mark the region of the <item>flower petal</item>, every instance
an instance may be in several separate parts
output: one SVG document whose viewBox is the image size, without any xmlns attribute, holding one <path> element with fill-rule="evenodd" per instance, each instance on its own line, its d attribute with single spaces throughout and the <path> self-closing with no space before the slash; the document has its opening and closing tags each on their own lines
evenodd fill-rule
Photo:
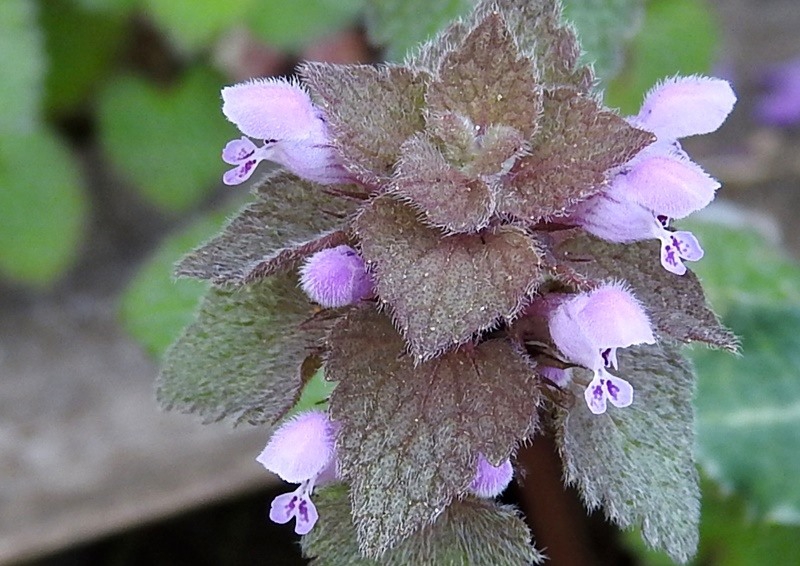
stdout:
<svg viewBox="0 0 800 566">
<path fill-rule="evenodd" d="M 288 482 L 299 483 L 314 478 L 326 468 L 333 457 L 334 449 L 334 427 L 326 413 L 319 411 L 308 411 L 298 414 L 286 422 L 277 429 L 267 445 L 256 460 L 268 470 L 275 473 Z"/>
<path fill-rule="evenodd" d="M 721 126 L 733 108 L 737 98 L 729 83 L 722 79 L 700 76 L 671 78 L 655 86 L 647 95 L 638 115 L 634 118 L 637 125 L 656 134 L 660 138 L 672 140 L 689 136 L 713 132 Z"/>
<path fill-rule="evenodd" d="M 654 155 L 635 163 L 630 170 L 614 178 L 611 194 L 621 196 L 648 209 L 658 215 L 663 215 L 672 218 L 682 218 L 707 206 L 714 198 L 716 190 L 721 186 L 719 182 L 711 177 L 698 165 L 687 159 L 664 155 Z"/>
<path fill-rule="evenodd" d="M 624 348 L 632 345 L 645 343 L 652 344 L 655 340 L 649 318 L 641 304 L 627 288 L 620 284 L 607 284 L 588 293 L 587 298 L 575 316 L 582 331 L 600 351 L 612 348 Z"/>
<path fill-rule="evenodd" d="M 677 231 L 671 233 L 672 243 L 676 247 L 681 258 L 688 261 L 698 261 L 704 256 L 704 252 L 697 239 L 691 232 L 685 231 Z"/>
<path fill-rule="evenodd" d="M 607 393 L 603 381 L 597 373 L 584 392 L 584 396 L 587 404 L 590 410 L 593 414 L 601 414 L 605 413 L 607 407 L 606 400 Z"/>
<path fill-rule="evenodd" d="M 326 130 L 323 128 L 318 135 L 304 140 L 285 140 L 274 144 L 275 151 L 269 158 L 283 166 L 291 172 L 304 179 L 326 185 L 351 182 L 351 177 L 339 162 L 338 156 L 332 146 L 328 143 Z"/>
<path fill-rule="evenodd" d="M 672 241 L 671 237 L 664 237 L 661 242 L 661 263 L 664 268 L 673 273 L 679 275 L 684 275 L 687 269 L 683 263 L 677 246 Z"/>
<path fill-rule="evenodd" d="M 307 493 L 305 496 L 301 496 L 296 515 L 295 533 L 299 535 L 305 535 L 311 530 L 317 521 L 319 516 L 316 508 Z"/>
<path fill-rule="evenodd" d="M 476 475 L 470 487 L 471 491 L 480 497 L 489 498 L 495 497 L 499 495 L 504 491 L 511 481 L 513 477 L 513 469 L 510 460 L 506 459 L 500 465 L 496 467 L 489 463 L 482 454 L 479 454 Z"/>
<path fill-rule="evenodd" d="M 288 523 L 297 513 L 301 495 L 301 489 L 299 488 L 292 492 L 279 495 L 272 500 L 269 517 L 273 522 L 280 524 Z"/>
<path fill-rule="evenodd" d="M 318 134 L 322 123 L 308 93 L 299 83 L 278 78 L 254 79 L 254 80 L 223 88 L 222 93 L 224 115 L 239 128 L 242 133 L 253 138 L 267 140 L 300 140 Z"/>
<path fill-rule="evenodd" d="M 320 251 L 309 257 L 300 269 L 300 283 L 301 287 L 311 300 L 327 308 L 341 307 L 358 302 L 371 294 L 373 286 L 371 278 L 367 271 L 363 260 L 351 246 L 342 245 Z"/>
<path fill-rule="evenodd" d="M 578 205 L 570 216 L 570 220 L 582 227 L 588 232 L 602 239 L 617 243 L 626 243 L 659 237 L 661 228 L 651 211 L 634 202 L 626 199 L 616 191 L 610 191 L 591 198 Z"/>
<path fill-rule="evenodd" d="M 241 163 L 254 155 L 257 150 L 257 146 L 252 141 L 243 135 L 241 138 L 232 140 L 227 143 L 222 152 L 222 158 L 224 162 L 234 165 Z"/>
<path fill-rule="evenodd" d="M 621 408 L 626 407 L 631 405 L 633 401 L 633 388 L 630 383 L 623 379 L 607 373 L 604 375 L 605 381 L 605 387 L 608 400 L 615 406 Z"/>
</svg>

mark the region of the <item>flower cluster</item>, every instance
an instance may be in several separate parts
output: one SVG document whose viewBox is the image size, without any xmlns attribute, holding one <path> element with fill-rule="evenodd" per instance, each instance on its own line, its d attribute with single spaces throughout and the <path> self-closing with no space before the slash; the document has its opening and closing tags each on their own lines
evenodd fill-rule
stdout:
<svg viewBox="0 0 800 566">
<path fill-rule="evenodd" d="M 579 45 L 556 0 L 480 0 L 472 13 L 414 52 L 402 66 L 304 64 L 298 80 L 260 79 L 224 88 L 223 114 L 245 135 L 228 143 L 222 158 L 234 167 L 222 178 L 228 185 L 245 182 L 262 160 L 271 161 L 286 170 L 266 177 L 255 190 L 255 200 L 214 239 L 182 261 L 179 273 L 210 279 L 214 285 L 197 321 L 171 351 L 161 386 L 168 406 L 187 406 L 184 383 L 196 384 L 204 362 L 210 373 L 190 407 L 212 420 L 233 414 L 240 420 L 269 425 L 283 420 L 315 368 L 331 386 L 320 401 L 326 408 L 283 421 L 257 461 L 299 488 L 274 500 L 269 517 L 307 534 L 319 518 L 312 491 L 335 476 L 347 487 L 326 489 L 318 514 L 350 512 L 332 522 L 347 521 L 362 555 L 379 560 L 409 537 L 421 537 L 409 545 L 433 553 L 424 563 L 442 562 L 432 547 L 457 537 L 432 535 L 439 527 L 476 535 L 473 547 L 492 546 L 499 555 L 514 547 L 521 564 L 535 561 L 525 540 L 519 518 L 491 500 L 505 489 L 515 474 L 509 457 L 543 430 L 553 434 L 564 464 L 564 482 L 581 487 L 589 508 L 609 504 L 623 525 L 648 524 L 645 536 L 681 560 L 691 554 L 696 521 L 685 494 L 697 492 L 694 478 L 670 464 L 691 460 L 691 436 L 670 440 L 631 437 L 687 428 L 667 420 L 690 413 L 692 378 L 675 345 L 695 341 L 734 351 L 737 342 L 707 306 L 700 282 L 684 264 L 704 255 L 696 237 L 669 224 L 710 204 L 720 186 L 682 149 L 680 139 L 717 130 L 736 100 L 728 82 L 706 77 L 674 77 L 654 87 L 637 115 L 625 118 L 603 104 L 592 69 L 581 62 Z M 675 509 L 654 514 L 667 499 L 636 501 L 673 484 Z M 627 482 L 619 482 L 619 466 L 642 459 L 653 478 L 626 468 Z M 330 523 L 323 521 L 304 544 L 314 545 Z M 654 253 L 650 238 L 660 241 L 660 264 Z"/>
<path fill-rule="evenodd" d="M 661 241 L 661 263 L 665 269 L 682 276 L 687 271 L 683 261 L 696 261 L 702 258 L 704 252 L 691 232 L 667 230 L 670 220 L 683 218 L 707 206 L 713 199 L 720 184 L 689 158 L 677 140 L 685 137 L 713 132 L 720 127 L 732 109 L 736 98 L 729 84 L 725 80 L 694 76 L 674 78 L 663 82 L 648 93 L 638 115 L 628 118 L 631 124 L 655 134 L 657 141 L 630 160 L 611 180 L 609 188 L 600 194 L 580 204 L 571 216 L 576 223 L 592 234 L 612 242 L 625 243 L 654 238 Z"/>
</svg>

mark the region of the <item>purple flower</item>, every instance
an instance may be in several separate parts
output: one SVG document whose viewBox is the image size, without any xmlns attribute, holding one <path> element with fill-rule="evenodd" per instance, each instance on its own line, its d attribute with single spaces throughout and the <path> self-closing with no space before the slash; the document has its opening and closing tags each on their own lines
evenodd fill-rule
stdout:
<svg viewBox="0 0 800 566">
<path fill-rule="evenodd" d="M 606 191 L 578 205 L 570 216 L 575 223 L 594 235 L 611 242 L 626 243 L 655 238 L 661 241 L 661 265 L 672 273 L 682 275 L 687 271 L 683 261 L 698 261 L 704 252 L 691 232 L 667 230 L 671 219 L 682 218 L 707 206 L 713 199 L 720 184 L 689 158 L 678 142 L 679 138 L 712 132 L 721 126 L 737 100 L 728 81 L 708 77 L 692 76 L 669 79 L 653 88 L 647 95 L 638 115 L 628 119 L 634 126 L 653 132 L 658 140 L 634 157 L 615 175 Z"/>
<path fill-rule="evenodd" d="M 638 115 L 630 120 L 635 126 L 654 133 L 661 141 L 673 141 L 685 137 L 713 132 L 719 128 L 732 110 L 736 101 L 736 97 L 729 83 L 721 79 L 699 76 L 669 78 L 657 85 L 648 92 Z"/>
<path fill-rule="evenodd" d="M 661 252 L 660 257 L 662 266 L 669 271 L 678 275 L 682 275 L 687 271 L 683 261 L 696 261 L 702 258 L 704 253 L 698 241 L 691 232 L 667 230 L 668 217 L 661 215 L 656 216 L 652 211 L 620 194 L 613 186 L 609 191 L 583 202 L 573 211 L 571 220 L 588 232 L 604 240 L 619 243 L 627 243 L 650 239 L 658 239 L 661 243 Z"/>
<path fill-rule="evenodd" d="M 628 407 L 633 401 L 633 387 L 625 380 L 608 373 L 607 368 L 617 368 L 617 349 L 643 343 L 652 344 L 655 340 L 649 320 L 642 306 L 628 290 L 619 284 L 606 284 L 588 293 L 578 294 L 558 305 L 549 315 L 549 327 L 552 339 L 566 360 L 583 366 L 593 371 L 594 375 L 585 392 L 585 398 L 590 410 L 596 414 L 605 413 L 607 401 L 618 407 Z"/>
<path fill-rule="evenodd" d="M 308 533 L 318 519 L 318 513 L 310 497 L 315 486 L 335 478 L 335 454 L 334 445 L 335 427 L 326 414 L 320 411 L 308 411 L 297 415 L 279 427 L 256 460 L 269 470 L 288 482 L 301 484 L 293 492 L 280 495 L 273 500 L 270 512 L 270 519 L 277 523 L 283 524 L 289 522 L 292 518 L 296 519 L 295 532 L 302 535 Z"/>
<path fill-rule="evenodd" d="M 757 100 L 756 115 L 760 120 L 770 125 L 789 126 L 800 123 L 800 57 L 775 66 L 767 70 L 762 79 L 763 86 L 765 91 Z"/>
<path fill-rule="evenodd" d="M 373 288 L 373 283 L 363 260 L 354 249 L 346 245 L 342 245 L 317 252 L 309 257 L 300 269 L 301 278 L 300 283 L 301 287 L 311 300 L 327 308 L 339 307 L 355 303 L 371 295 Z"/>
<path fill-rule="evenodd" d="M 277 163 L 302 178 L 323 184 L 347 182 L 350 178 L 339 163 L 334 150 L 330 145 L 324 113 L 314 105 L 308 93 L 299 83 L 282 79 L 257 79 L 222 89 L 223 113 L 246 136 L 264 141 L 260 147 L 246 137 L 233 140 L 226 145 L 222 153 L 222 158 L 226 163 L 237 166 L 224 174 L 223 181 L 230 186 L 247 181 L 260 161 L 269 160 Z"/>
<path fill-rule="evenodd" d="M 469 488 L 475 495 L 485 498 L 492 498 L 501 494 L 506 488 L 513 477 L 513 469 L 510 460 L 506 459 L 500 465 L 496 467 L 489 463 L 482 454 L 479 454 L 476 475 Z"/>
</svg>

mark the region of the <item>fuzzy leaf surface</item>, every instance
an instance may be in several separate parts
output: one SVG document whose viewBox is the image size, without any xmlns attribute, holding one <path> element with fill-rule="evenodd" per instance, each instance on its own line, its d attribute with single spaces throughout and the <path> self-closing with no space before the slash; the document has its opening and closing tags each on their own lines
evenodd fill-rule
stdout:
<svg viewBox="0 0 800 566">
<path fill-rule="evenodd" d="M 314 529 L 300 541 L 304 555 L 312 559 L 312 566 L 403 566 L 415 564 L 432 564 L 474 566 L 518 566 L 541 562 L 544 557 L 530 544 L 531 534 L 513 507 L 499 505 L 493 501 L 470 498 L 452 503 L 433 524 L 425 527 L 385 553 L 380 562 L 363 557 L 358 548 L 355 530 L 352 524 L 350 504 L 346 487 L 342 484 L 318 491 L 315 501 L 320 517 Z"/>
<path fill-rule="evenodd" d="M 471 178 L 450 164 L 435 145 L 425 137 L 418 135 L 409 139 L 403 146 L 403 154 L 397 170 L 392 190 L 402 197 L 409 199 L 424 212 L 426 221 L 449 232 L 473 232 L 485 226 L 494 208 L 494 197 L 488 185 L 480 179 Z"/>
<path fill-rule="evenodd" d="M 300 367 L 309 350 L 325 331 L 298 325 L 309 320 L 313 307 L 298 286 L 295 276 L 279 275 L 254 285 L 234 290 L 211 288 L 201 306 L 197 317 L 167 353 L 157 385 L 157 397 L 164 408 L 199 414 L 208 422 L 228 418 L 238 423 L 270 424 L 282 416 L 294 402 L 300 385 Z"/>
<path fill-rule="evenodd" d="M 663 336 L 685 343 L 696 341 L 734 352 L 738 350 L 738 342 L 735 336 L 719 322 L 718 318 L 708 306 L 700 282 L 690 270 L 680 277 L 668 272 L 659 263 L 659 244 L 655 241 L 646 241 L 623 245 L 606 242 L 589 235 L 582 233 L 564 242 L 558 249 L 561 264 L 585 279 L 583 283 L 591 286 L 603 281 L 620 280 L 628 282 L 634 294 L 645 306 L 655 329 Z"/>
<path fill-rule="evenodd" d="M 545 93 L 544 112 L 541 118 L 539 132 L 534 139 L 531 154 L 518 160 L 498 190 L 498 211 L 532 222 L 563 215 L 570 206 L 602 191 L 607 185 L 606 171 L 625 163 L 654 140 L 653 134 L 633 128 L 615 113 L 602 109 L 593 99 L 568 88 Z"/>
<path fill-rule="evenodd" d="M 477 133 L 481 136 L 489 125 L 507 125 L 519 130 L 527 138 L 535 131 L 538 117 L 542 110 L 541 89 L 537 83 L 531 60 L 520 56 L 502 17 L 498 14 L 490 14 L 465 37 L 461 45 L 447 54 L 438 70 L 438 76 L 431 84 L 425 97 L 431 112 L 451 112 L 469 119 Z"/>
<path fill-rule="evenodd" d="M 475 347 L 456 350 L 417 365 L 387 315 L 362 307 L 336 323 L 328 339 L 328 356 L 325 368 L 327 379 L 339 382 L 331 397 L 331 417 L 342 426 L 336 443 L 341 475 L 352 485 L 353 513 L 361 551 L 370 556 L 378 556 L 438 517 L 454 498 L 464 493 L 475 474 L 478 452 L 497 465 L 512 454 L 519 442 L 533 433 L 537 423 L 536 409 L 539 403 L 539 385 L 531 365 L 504 339 L 489 340 Z"/>
<path fill-rule="evenodd" d="M 519 228 L 506 226 L 475 235 L 456 235 L 444 237 L 437 229 L 424 226 L 410 207 L 388 196 L 383 196 L 373 201 L 356 220 L 356 229 L 361 241 L 363 257 L 368 261 L 376 274 L 377 292 L 381 299 L 390 305 L 399 328 L 416 356 L 425 359 L 436 355 L 450 346 L 467 341 L 474 333 L 490 327 L 500 318 L 511 318 L 518 312 L 525 295 L 533 290 L 542 278 L 539 253 L 533 241 Z"/>
<path fill-rule="evenodd" d="M 620 350 L 619 374 L 633 385 L 635 392 L 633 405 L 622 409 L 610 406 L 605 414 L 594 415 L 580 398 L 568 412 L 561 410 L 556 427 L 556 438 L 564 465 L 565 483 L 577 486 L 587 509 L 602 507 L 607 517 L 624 528 L 638 525 L 648 545 L 665 550 L 676 561 L 685 562 L 695 554 L 698 542 L 698 526 L 700 510 L 698 477 L 693 457 L 694 441 L 694 415 L 692 403 L 694 376 L 689 365 L 674 347 L 643 346 Z"/>
<path fill-rule="evenodd" d="M 594 80 L 591 70 L 586 66 L 578 65 L 581 49 L 572 28 L 562 21 L 561 4 L 556 0 L 531 0 L 524 2 L 517 0 L 482 0 L 465 20 L 453 23 L 420 48 L 409 61 L 413 64 L 434 71 L 473 28 L 486 18 L 499 12 L 522 54 L 535 61 L 540 82 L 546 87 L 569 86 L 588 93 L 592 88 Z"/>
<path fill-rule="evenodd" d="M 355 204 L 350 201 L 330 195 L 319 185 L 302 180 L 288 174 L 280 174 L 267 180 L 255 189 L 256 200 L 244 208 L 227 225 L 220 234 L 184 257 L 176 267 L 176 275 L 208 280 L 216 284 L 239 284 L 253 282 L 290 267 L 307 256 L 322 249 L 345 243 L 348 239 L 343 229 L 344 219 L 356 209 Z"/>
<path fill-rule="evenodd" d="M 330 134 L 346 168 L 363 182 L 373 187 L 387 180 L 399 156 L 401 144 L 424 126 L 422 114 L 425 86 L 424 77 L 400 66 L 384 66 L 334 65 L 308 62 L 300 71 L 312 92 L 320 99 L 327 116 Z"/>
</svg>

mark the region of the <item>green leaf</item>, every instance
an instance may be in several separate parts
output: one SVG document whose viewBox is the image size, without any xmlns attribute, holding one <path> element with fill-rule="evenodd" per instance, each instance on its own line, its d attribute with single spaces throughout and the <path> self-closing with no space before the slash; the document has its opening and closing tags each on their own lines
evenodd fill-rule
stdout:
<svg viewBox="0 0 800 566">
<path fill-rule="evenodd" d="M 595 75 L 606 84 L 621 71 L 624 60 L 624 47 L 639 31 L 643 18 L 643 11 L 645 0 L 563 0 L 565 18 L 575 25 L 583 52 L 582 61 L 593 65 Z"/>
<path fill-rule="evenodd" d="M 371 66 L 307 63 L 300 70 L 312 93 L 321 100 L 326 111 L 334 146 L 338 149 L 345 167 L 371 188 L 389 180 L 393 167 L 399 156 L 401 145 L 411 136 L 424 127 L 422 109 L 425 84 L 423 75 L 415 75 L 406 68 L 394 66 L 376 67 Z"/>
<path fill-rule="evenodd" d="M 686 75 L 709 72 L 718 44 L 718 29 L 708 2 L 695 0 L 651 0 L 647 3 L 643 27 L 627 48 L 627 61 L 624 71 L 609 85 L 604 101 L 610 106 L 620 108 L 624 114 L 636 114 L 646 93 L 661 79 L 679 74 Z"/>
<path fill-rule="evenodd" d="M 0 136 L 15 134 L 29 134 L 39 127 L 45 68 L 46 62 L 42 38 L 36 19 L 36 4 L 29 0 L 3 0 L 0 4 L 0 61 L 4 62 L 2 82 L 0 80 Z"/>
<path fill-rule="evenodd" d="M 532 142 L 533 150 L 529 155 L 518 160 L 507 177 L 498 188 L 498 212 L 511 215 L 532 222 L 564 215 L 568 207 L 602 191 L 607 185 L 607 171 L 625 163 L 654 140 L 652 134 L 633 128 L 617 115 L 604 109 L 593 100 L 570 89 L 559 89 L 545 93 L 544 108 L 537 134 Z"/>
<path fill-rule="evenodd" d="M 46 106 L 49 111 L 57 113 L 66 111 L 84 101 L 91 92 L 98 87 L 114 60 L 123 37 L 124 19 L 99 12 L 95 13 L 78 10 L 71 0 L 49 0 L 42 3 L 41 21 L 46 33 L 46 45 L 50 62 L 46 78 Z"/>
<path fill-rule="evenodd" d="M 261 0 L 227 0 L 223 2 L 215 0 L 142 0 L 143 7 L 150 18 L 161 27 L 180 49 L 194 51 L 206 47 L 215 36 L 261 8 Z"/>
<path fill-rule="evenodd" d="M 602 507 L 607 517 L 622 527 L 639 526 L 642 530 L 644 539 L 650 546 L 663 549 L 676 561 L 685 562 L 695 554 L 698 538 L 699 490 L 693 455 L 694 435 L 692 398 L 694 377 L 688 364 L 673 347 L 646 346 L 629 348 L 620 352 L 619 375 L 632 383 L 635 393 L 633 405 L 622 409 L 611 407 L 602 415 L 592 415 L 582 398 L 584 393 L 575 391 L 577 399 L 572 409 L 559 411 L 556 438 L 563 461 L 566 483 L 576 485 L 588 509 Z"/>
<path fill-rule="evenodd" d="M 438 517 L 454 498 L 464 494 L 474 477 L 479 453 L 495 466 L 511 455 L 519 443 L 535 432 L 540 394 L 538 381 L 529 362 L 505 340 L 497 339 L 445 354 L 436 359 L 417 364 L 387 316 L 368 307 L 355 310 L 334 327 L 327 341 L 326 378 L 339 382 L 331 397 L 331 418 L 342 426 L 337 439 L 338 470 L 352 487 L 353 514 L 361 551 L 375 558 Z"/>
<path fill-rule="evenodd" d="M 70 0 L 87 11 L 94 12 L 106 13 L 114 15 L 122 15 L 130 13 L 140 0 Z"/>
<path fill-rule="evenodd" d="M 354 211 L 355 207 L 351 201 L 333 197 L 316 184 L 301 180 L 292 175 L 283 173 L 268 178 L 255 189 L 256 201 L 248 205 L 224 227 L 223 232 L 193 251 L 180 261 L 176 269 L 177 275 L 210 280 L 216 284 L 241 284 L 255 281 L 292 266 L 305 257 L 322 249 L 346 243 L 348 238 L 342 226 L 344 218 Z"/>
<path fill-rule="evenodd" d="M 680 276 L 667 272 L 659 263 L 659 242 L 647 241 L 616 245 L 579 232 L 575 236 L 568 239 L 558 247 L 559 262 L 557 270 L 561 278 L 571 285 L 582 288 L 591 287 L 605 281 L 626 281 L 637 298 L 644 304 L 656 331 L 664 337 L 686 343 L 697 341 L 733 352 L 738 350 L 738 341 L 732 333 L 721 325 L 718 318 L 709 308 L 699 281 L 691 270 Z"/>
<path fill-rule="evenodd" d="M 371 201 L 356 221 L 356 230 L 361 242 L 363 256 L 375 271 L 377 295 L 391 308 L 398 326 L 416 356 L 427 359 L 456 344 L 466 342 L 475 333 L 489 328 L 502 318 L 508 319 L 517 314 L 527 294 L 535 289 L 542 278 L 539 253 L 535 244 L 521 229 L 510 226 L 494 228 L 482 234 L 444 236 L 436 229 L 427 227 L 417 220 L 415 212 L 408 206 L 388 196 L 384 196 Z"/>
<path fill-rule="evenodd" d="M 284 0 L 260 0 L 248 11 L 245 22 L 255 35 L 269 44 L 286 50 L 298 50 L 322 37 L 333 33 L 355 22 L 357 16 L 363 9 L 366 0 L 293 0 L 289 4 Z"/>
<path fill-rule="evenodd" d="M 760 304 L 800 304 L 800 266 L 789 260 L 785 254 L 775 246 L 770 244 L 758 233 L 745 227 L 739 228 L 716 223 L 693 220 L 681 222 L 681 228 L 690 230 L 697 236 L 706 252 L 702 260 L 693 265 L 693 269 L 701 279 L 710 301 L 723 317 L 732 308 L 739 304 L 751 305 Z"/>
<path fill-rule="evenodd" d="M 445 510 L 433 525 L 428 525 L 382 556 L 380 562 L 365 558 L 360 554 L 350 515 L 350 507 L 346 486 L 336 485 L 319 491 L 315 499 L 320 518 L 315 528 L 300 541 L 305 556 L 312 558 L 312 566 L 375 566 L 379 564 L 386 566 L 426 565 L 475 566 L 516 566 L 542 562 L 545 558 L 531 546 L 529 530 L 513 508 L 490 501 L 470 498 L 455 502 Z"/>
<path fill-rule="evenodd" d="M 325 379 L 324 370 L 320 367 L 302 387 L 298 400 L 285 417 L 288 417 L 305 411 L 314 410 L 320 410 L 327 411 L 329 399 L 337 384 Z"/>
<path fill-rule="evenodd" d="M 742 339 L 743 356 L 737 357 L 696 349 L 691 353 L 701 377 L 697 394 L 699 459 L 706 472 L 724 486 L 742 496 L 760 516 L 782 523 L 800 524 L 800 487 L 795 479 L 800 476 L 800 373 L 800 308 L 794 305 L 763 305 L 739 303 L 730 306 L 725 320 Z"/>
<path fill-rule="evenodd" d="M 697 557 L 692 563 L 698 566 L 708 565 L 723 566 L 762 566 L 766 560 L 777 559 L 783 564 L 794 564 L 800 562 L 800 548 L 797 543 L 800 528 L 772 524 L 753 520 L 746 503 L 740 497 L 723 495 L 709 482 L 703 482 L 702 487 L 703 494 L 700 527 L 700 545 Z M 666 556 L 659 552 L 646 550 L 642 544 L 634 538 L 638 533 L 632 532 L 624 538 L 643 566 L 672 566 L 673 562 Z"/>
<path fill-rule="evenodd" d="M 86 222 L 88 204 L 79 170 L 68 151 L 54 135 L 45 130 L 37 132 L 7 136 L 0 133 L 0 234 L 0 271 L 3 275 L 24 283 L 42 285 L 50 283 L 72 264 L 78 253 Z"/>
<path fill-rule="evenodd" d="M 224 167 L 219 157 L 220 150 L 235 133 L 222 117 L 219 97 L 220 81 L 206 70 L 197 68 L 185 75 L 179 83 L 166 90 L 158 89 L 141 79 L 133 77 L 121 78 L 110 85 L 103 94 L 100 107 L 101 142 L 113 163 L 131 178 L 144 197 L 156 205 L 169 211 L 183 211 L 198 203 L 216 185 Z"/>
<path fill-rule="evenodd" d="M 188 250 L 215 234 L 224 220 L 236 209 L 227 205 L 223 210 L 214 212 L 201 218 L 182 230 L 166 238 L 155 252 L 138 271 L 122 295 L 120 309 L 121 320 L 128 332 L 154 356 L 161 358 L 169 345 L 177 339 L 181 332 L 192 320 L 202 297 L 208 289 L 208 285 L 197 281 L 181 280 L 175 281 L 172 276 L 175 264 Z"/>
<path fill-rule="evenodd" d="M 386 47 L 386 59 L 393 61 L 400 61 L 408 51 L 435 34 L 457 16 L 466 14 L 474 2 L 471 0 L 367 0 L 366 27 L 372 42 Z"/>
<path fill-rule="evenodd" d="M 301 364 L 325 331 L 324 324 L 310 321 L 313 307 L 299 288 L 295 276 L 282 274 L 249 287 L 233 290 L 213 288 L 208 292 L 195 320 L 168 351 L 157 385 L 157 397 L 164 408 L 199 414 L 208 421 L 230 418 L 237 423 L 271 424 L 284 415 L 295 402 L 301 383 Z"/>
</svg>

